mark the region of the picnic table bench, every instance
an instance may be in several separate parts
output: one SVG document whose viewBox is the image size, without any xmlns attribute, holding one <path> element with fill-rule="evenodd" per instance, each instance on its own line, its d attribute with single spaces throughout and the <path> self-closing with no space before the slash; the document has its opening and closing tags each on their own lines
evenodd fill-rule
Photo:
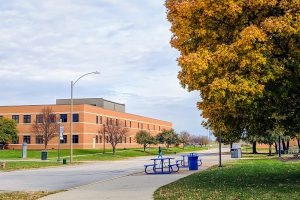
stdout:
<svg viewBox="0 0 300 200">
<path fill-rule="evenodd" d="M 150 159 L 151 160 L 155 163 L 151 164 L 148 164 L 144 165 L 145 169 L 145 173 L 148 174 L 169 174 L 174 172 L 178 172 L 179 170 L 179 166 L 177 163 L 173 164 L 171 164 L 170 160 L 175 158 L 167 157 L 160 157 L 156 158 Z M 160 161 L 160 163 L 156 163 L 156 161 Z M 150 171 L 149 168 L 152 168 Z M 166 161 L 168 162 L 165 162 Z"/>
</svg>

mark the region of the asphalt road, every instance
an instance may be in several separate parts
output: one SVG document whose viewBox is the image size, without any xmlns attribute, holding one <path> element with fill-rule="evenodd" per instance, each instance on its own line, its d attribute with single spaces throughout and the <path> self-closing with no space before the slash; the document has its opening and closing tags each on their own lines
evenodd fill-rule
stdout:
<svg viewBox="0 0 300 200">
<path fill-rule="evenodd" d="M 139 157 L 118 161 L 105 161 L 89 163 L 80 165 L 38 169 L 7 172 L 0 172 L 0 190 L 5 191 L 44 191 L 63 190 L 98 182 L 106 181 L 134 173 L 143 172 L 144 168 L 144 164 L 148 164 L 152 161 L 148 160 L 152 157 Z M 216 157 L 216 149 L 200 152 L 199 153 L 200 156 L 205 163 L 205 157 Z M 177 154 L 173 156 L 179 158 Z"/>
</svg>

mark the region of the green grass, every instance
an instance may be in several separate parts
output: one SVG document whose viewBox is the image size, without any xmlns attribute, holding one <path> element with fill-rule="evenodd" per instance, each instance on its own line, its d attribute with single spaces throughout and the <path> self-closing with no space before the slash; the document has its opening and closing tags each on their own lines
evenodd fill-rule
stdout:
<svg viewBox="0 0 300 200">
<path fill-rule="evenodd" d="M 57 193 L 55 192 L 46 192 L 43 191 L 39 192 L 10 192 L 0 193 L 0 199 L 3 200 L 17 200 L 15 199 L 22 200 L 36 200 L 42 197 L 52 194 Z"/>
<path fill-rule="evenodd" d="M 0 167 L 0 171 L 7 171 L 18 170 L 25 169 L 40 168 L 47 167 L 58 166 L 62 166 L 62 163 L 54 162 L 49 162 L 47 161 L 43 162 L 25 161 L 14 161 L 10 162 L 6 162 L 6 167 L 5 169 L 1 168 Z"/>
<path fill-rule="evenodd" d="M 300 195 L 300 162 L 283 162 L 272 159 L 268 159 L 264 160 L 261 159 L 257 160 L 241 160 L 237 162 L 225 164 L 227 166 L 220 168 L 214 167 L 206 171 L 194 174 L 158 189 L 154 194 L 154 200 L 177 199 L 208 199 L 213 200 L 260 199 L 285 199 L 294 200 L 299 199 Z"/>
<path fill-rule="evenodd" d="M 0 159 L 21 159 L 22 153 L 22 151 L 20 150 L 0 150 Z M 103 151 L 100 149 L 74 149 L 73 151 L 73 155 L 80 155 L 91 154 L 100 153 Z M 30 159 L 40 159 L 41 157 L 41 150 L 28 150 L 27 153 L 27 158 Z M 51 159 L 57 159 L 58 151 L 56 150 L 48 150 L 48 158 Z M 60 152 L 61 157 L 65 157 L 69 156 L 69 149 L 62 149 Z M 107 150 L 110 151 L 112 150 Z"/>
<path fill-rule="evenodd" d="M 75 161 L 93 161 L 112 160 L 117 160 L 131 158 L 133 157 L 157 155 L 158 153 L 158 148 L 147 148 L 145 152 L 141 149 L 135 149 L 117 150 L 116 155 L 113 155 L 111 151 L 104 154 L 97 154 L 93 155 L 79 156 L 74 158 Z M 209 149 L 206 147 L 193 147 L 189 146 L 184 149 L 177 147 L 173 147 L 168 150 L 163 148 L 162 150 L 163 154 L 164 155 L 173 154 L 175 153 L 190 152 Z"/>
<path fill-rule="evenodd" d="M 118 160 L 141 156 L 158 155 L 158 148 L 147 148 L 145 152 L 140 148 L 138 149 L 117 149 L 116 153 L 114 156 L 111 149 L 107 149 L 105 154 L 101 153 L 104 151 L 101 149 L 73 149 L 73 161 L 77 162 L 84 161 L 97 161 L 114 160 Z M 0 160 L 15 160 L 17 161 L 11 161 L 6 162 L 6 170 L 14 170 L 35 168 L 39 168 L 53 166 L 60 166 L 62 165 L 61 161 L 60 163 L 56 162 L 57 158 L 57 150 L 48 150 L 48 160 L 50 161 L 40 162 L 30 161 L 30 159 L 40 159 L 41 154 L 41 150 L 27 150 L 28 157 L 27 161 L 22 161 L 21 156 L 21 150 L 0 150 Z M 173 147 L 168 150 L 163 148 L 162 151 L 164 155 L 185 152 L 190 152 L 209 149 L 206 147 L 193 147 L 189 146 L 184 149 L 177 147 Z M 65 157 L 69 163 L 69 150 L 61 150 L 61 158 Z"/>
</svg>

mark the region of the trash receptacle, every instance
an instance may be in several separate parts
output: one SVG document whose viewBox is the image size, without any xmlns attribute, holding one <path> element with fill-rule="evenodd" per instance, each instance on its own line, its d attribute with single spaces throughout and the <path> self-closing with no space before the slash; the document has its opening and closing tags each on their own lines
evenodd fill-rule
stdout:
<svg viewBox="0 0 300 200">
<path fill-rule="evenodd" d="M 47 160 L 47 151 L 43 150 L 41 153 L 41 160 Z"/>
<path fill-rule="evenodd" d="M 191 153 L 188 157 L 188 162 L 189 170 L 198 170 L 198 155 L 196 154 Z"/>
<path fill-rule="evenodd" d="M 67 164 L 67 160 L 65 159 L 63 159 L 63 164 Z"/>
<path fill-rule="evenodd" d="M 241 148 L 232 148 L 231 151 L 231 158 L 241 158 L 242 156 Z"/>
</svg>

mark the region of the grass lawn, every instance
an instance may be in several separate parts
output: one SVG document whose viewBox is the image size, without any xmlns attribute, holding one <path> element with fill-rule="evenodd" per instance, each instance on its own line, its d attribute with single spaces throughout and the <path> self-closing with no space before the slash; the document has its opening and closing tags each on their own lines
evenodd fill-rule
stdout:
<svg viewBox="0 0 300 200">
<path fill-rule="evenodd" d="M 75 162 L 76 161 L 92 161 L 111 160 L 117 160 L 129 158 L 134 157 L 145 156 L 158 155 L 158 148 L 147 148 L 145 152 L 141 149 L 135 149 L 117 150 L 116 155 L 113 155 L 111 151 L 104 154 L 99 154 L 82 156 L 74 157 Z M 163 155 L 178 153 L 186 152 L 190 152 L 209 149 L 206 147 L 195 147 L 189 146 L 184 149 L 183 149 L 179 147 L 173 147 L 169 148 L 169 150 L 163 148 L 162 151 Z"/>
<path fill-rule="evenodd" d="M 179 180 L 175 182 L 159 188 L 154 194 L 154 200 L 167 199 L 204 199 L 219 200 L 224 199 L 228 200 L 245 199 L 284 199 L 295 200 L 300 198 L 300 162 L 283 162 L 273 159 L 256 159 L 254 160 L 242 160 L 231 163 L 227 163 L 223 168 L 213 167 L 206 171 L 200 172 Z"/>
<path fill-rule="evenodd" d="M 25 161 L 14 161 L 12 162 L 6 162 L 6 168 L 4 169 L 0 168 L 0 171 L 8 171 L 24 169 L 38 168 L 54 166 L 62 166 L 62 163 L 54 162 L 46 162 L 48 161 L 43 162 Z"/>
<path fill-rule="evenodd" d="M 22 151 L 20 150 L 0 150 L 0 159 L 21 159 Z M 103 151 L 100 149 L 73 149 L 73 155 L 80 155 L 91 154 L 100 153 Z M 27 158 L 30 159 L 40 159 L 41 157 L 41 150 L 28 150 L 27 153 Z M 48 150 L 48 158 L 51 159 L 57 159 L 58 154 L 58 150 L 54 150 L 50 149 L 52 150 Z M 69 156 L 69 149 L 62 149 L 60 152 L 61 157 L 68 156 Z"/>
<path fill-rule="evenodd" d="M 48 195 L 55 193 L 56 192 L 9 192 L 7 193 L 0 193 L 0 199 L 3 200 L 14 200 L 18 199 L 19 200 L 35 200 Z"/>
<path fill-rule="evenodd" d="M 48 150 L 48 160 L 51 161 L 40 162 L 30 161 L 30 159 L 40 159 L 41 150 L 28 150 L 28 159 L 24 161 L 21 158 L 21 150 L 0 150 L 0 160 L 17 160 L 15 161 L 6 161 L 6 169 L 2 169 L 0 166 L 0 171 L 7 171 L 23 169 L 38 168 L 53 166 L 61 166 L 63 162 L 56 162 L 57 158 L 57 150 Z M 86 161 L 97 161 L 114 160 L 118 160 L 141 156 L 158 155 L 158 148 L 147 148 L 145 153 L 142 149 L 117 149 L 116 154 L 117 155 L 113 155 L 111 149 L 107 149 L 104 155 L 102 149 L 74 149 L 73 154 L 73 159 L 75 162 Z M 184 149 L 177 147 L 173 147 L 168 150 L 166 149 L 162 149 L 164 155 L 184 152 L 190 152 L 209 149 L 206 147 L 193 147 L 189 146 Z M 69 150 L 61 150 L 61 157 L 65 157 L 69 163 Z"/>
</svg>

